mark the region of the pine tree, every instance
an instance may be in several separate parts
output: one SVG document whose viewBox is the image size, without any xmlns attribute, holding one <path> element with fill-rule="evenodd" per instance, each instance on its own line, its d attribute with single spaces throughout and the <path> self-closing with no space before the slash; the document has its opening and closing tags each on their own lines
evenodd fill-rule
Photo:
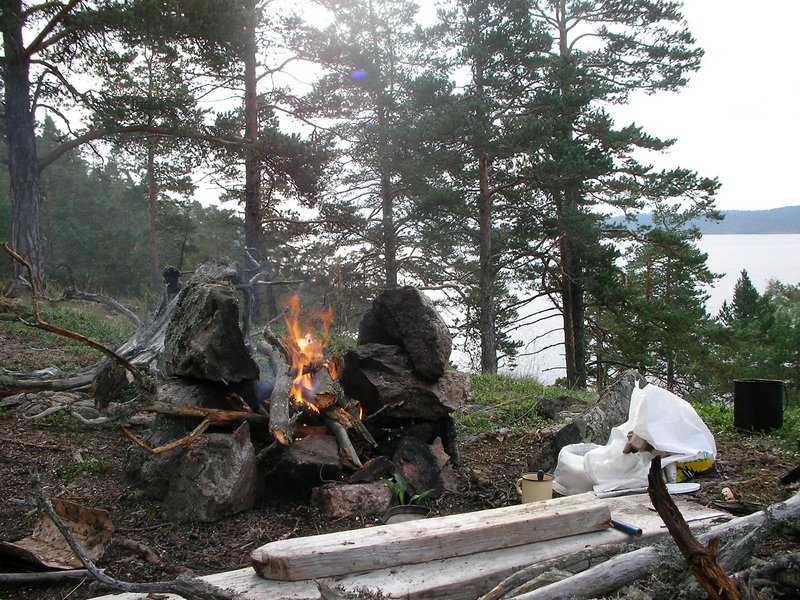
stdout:
<svg viewBox="0 0 800 600">
<path fill-rule="evenodd" d="M 747 270 L 742 270 L 734 288 L 733 296 L 730 303 L 724 301 L 718 316 L 721 323 L 727 327 L 741 330 L 750 328 L 754 326 L 762 330 L 768 329 L 770 325 L 768 316 L 769 308 L 767 303 L 752 283 Z"/>
<path fill-rule="evenodd" d="M 688 226 L 695 213 L 691 210 L 667 210 L 654 214 L 654 225 L 637 233 L 640 241 L 626 256 L 623 285 L 615 289 L 616 299 L 592 311 L 594 318 L 589 331 L 595 342 L 595 368 L 599 384 L 609 379 L 609 373 L 617 373 L 627 368 L 635 368 L 661 382 L 668 390 L 688 391 L 699 381 L 697 370 L 707 362 L 706 357 L 712 323 L 706 311 L 707 286 L 712 284 L 715 278 L 706 265 L 707 256 L 697 248 L 698 230 Z"/>
<path fill-rule="evenodd" d="M 230 23 L 235 12 L 231 3 L 214 0 L 204 0 L 186 5 L 178 1 L 138 0 L 134 2 L 109 1 L 89 4 L 74 0 L 63 3 L 30 3 L 19 0 L 0 3 L 0 22 L 3 38 L 2 71 L 5 101 L 5 130 L 8 147 L 12 211 L 11 245 L 30 262 L 35 282 L 44 290 L 46 285 L 41 234 L 41 189 L 40 171 L 72 149 L 96 140 L 123 133 L 147 133 L 157 135 L 176 135 L 176 131 L 144 123 L 133 123 L 125 119 L 127 112 L 117 112 L 117 120 L 95 123 L 83 129 L 75 123 L 67 123 L 68 130 L 76 133 L 45 155 L 37 156 L 35 129 L 37 109 L 46 109 L 59 118 L 64 118 L 63 108 L 76 106 L 91 112 L 102 106 L 93 87 L 109 56 L 136 45 L 154 33 L 177 44 L 189 40 L 202 40 L 198 54 L 213 53 L 212 48 L 219 47 L 222 37 L 217 16 L 224 6 L 229 18 L 222 23 Z M 15 265 L 15 275 L 6 291 L 11 294 L 24 291 L 22 266 Z M 192 131 L 183 134 L 209 141 L 215 137 Z M 236 140 L 217 140 L 216 143 L 241 143 Z"/>
<path fill-rule="evenodd" d="M 560 297 L 563 319 L 567 379 L 570 386 L 582 388 L 587 384 L 587 357 L 586 312 L 591 303 L 603 301 L 593 297 L 597 281 L 612 279 L 614 251 L 600 249 L 605 240 L 602 205 L 628 211 L 640 209 L 645 200 L 675 198 L 678 187 L 688 196 L 712 196 L 717 184 L 680 171 L 652 174 L 649 167 L 637 163 L 630 154 L 637 148 L 661 151 L 671 143 L 648 136 L 634 125 L 618 129 L 603 108 L 603 103 L 624 103 L 633 90 L 652 92 L 677 89 L 686 83 L 685 75 L 698 68 L 702 54 L 683 23 L 678 4 L 643 0 L 629 2 L 550 0 L 531 3 L 531 18 L 554 38 L 543 87 L 538 96 L 541 118 L 539 125 L 540 150 L 532 154 L 528 174 L 535 192 L 544 195 L 548 235 L 559 242 L 555 256 L 558 266 L 545 272 Z"/>
<path fill-rule="evenodd" d="M 426 55 L 425 41 L 414 20 L 419 5 L 409 0 L 374 1 L 327 0 L 321 4 L 329 13 L 333 23 L 322 29 L 298 27 L 292 45 L 301 57 L 322 67 L 323 75 L 303 101 L 303 114 L 312 119 L 326 118 L 332 121 L 343 149 L 342 176 L 343 189 L 322 208 L 324 218 L 335 225 L 333 232 L 343 245 L 362 246 L 366 251 L 355 251 L 361 266 L 379 287 L 393 287 L 415 279 L 418 240 L 413 235 L 411 216 L 416 181 L 422 177 L 413 170 L 424 166 L 419 154 L 420 140 L 417 134 L 414 95 L 425 87 L 414 82 L 434 67 Z"/>
<path fill-rule="evenodd" d="M 544 52 L 552 42 L 529 19 L 527 2 L 500 2 L 492 0 L 476 0 L 457 3 L 439 16 L 459 77 L 468 77 L 463 89 L 452 94 L 447 124 L 452 127 L 449 140 L 446 136 L 438 138 L 450 152 L 439 163 L 448 176 L 442 183 L 449 191 L 438 195 L 449 202 L 440 206 L 441 214 L 430 217 L 437 224 L 449 223 L 463 249 L 463 265 L 472 273 L 463 283 L 468 311 L 465 322 L 468 328 L 477 332 L 481 372 L 497 373 L 499 355 L 513 353 L 514 349 L 503 332 L 515 317 L 515 301 L 509 291 L 508 284 L 515 261 L 509 256 L 512 234 L 520 217 L 530 206 L 519 196 L 526 180 L 521 174 L 519 158 L 537 145 L 538 137 L 523 135 L 521 131 L 532 132 L 530 122 L 536 119 L 533 99 L 541 78 Z M 448 134 L 447 126 L 440 133 Z"/>
</svg>

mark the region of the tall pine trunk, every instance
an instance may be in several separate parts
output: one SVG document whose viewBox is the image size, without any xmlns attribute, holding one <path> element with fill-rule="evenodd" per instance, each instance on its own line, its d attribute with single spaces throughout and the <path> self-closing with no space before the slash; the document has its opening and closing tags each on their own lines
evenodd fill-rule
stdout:
<svg viewBox="0 0 800 600">
<path fill-rule="evenodd" d="M 398 287 L 397 246 L 396 232 L 394 222 L 394 210 L 390 177 L 387 173 L 382 172 L 380 176 L 381 195 L 382 205 L 382 219 L 385 271 L 385 285 L 387 289 Z"/>
<path fill-rule="evenodd" d="M 560 222 L 559 233 L 559 247 L 561 274 L 560 280 L 565 348 L 565 363 L 568 386 L 572 389 L 585 389 L 587 384 L 587 373 L 586 368 L 587 356 L 585 326 L 585 293 L 583 285 L 584 276 L 578 241 L 575 220 L 570 214 L 575 205 L 574 192 L 569 190 L 560 197 L 558 217 Z"/>
<path fill-rule="evenodd" d="M 263 265 L 266 260 L 266 250 L 264 240 L 261 192 L 262 183 L 260 163 L 257 146 L 259 135 L 259 111 L 257 85 L 258 81 L 257 66 L 256 12 L 257 2 L 252 1 L 252 20 L 247 27 L 243 56 L 245 95 L 245 138 L 251 143 L 246 150 L 245 165 L 244 211 L 245 215 L 245 243 L 247 248 L 253 249 L 255 258 Z M 255 287 L 251 294 L 253 305 L 249 308 L 251 319 L 256 320 L 260 317 L 262 300 L 267 302 L 268 317 L 277 315 L 277 305 L 271 286 L 264 289 Z M 269 274 L 264 275 L 271 278 Z"/>
<path fill-rule="evenodd" d="M 247 26 L 247 37 L 243 56 L 245 96 L 245 137 L 250 144 L 246 150 L 245 165 L 244 211 L 245 215 L 245 240 L 247 247 L 254 249 L 259 256 L 263 250 L 263 242 L 261 200 L 261 180 L 259 164 L 256 148 L 259 126 L 257 87 L 257 72 L 255 15 L 252 22 Z"/>
<path fill-rule="evenodd" d="M 40 172 L 36 150 L 35 125 L 31 102 L 29 71 L 30 62 L 25 53 L 22 34 L 22 6 L 20 0 L 5 0 L 0 14 L 5 56 L 3 64 L 5 95 L 5 118 L 8 152 L 8 163 L 11 192 L 12 216 L 11 247 L 29 262 L 32 268 L 34 281 L 41 291 L 46 291 L 46 283 L 40 225 L 41 196 L 40 191 Z M 25 293 L 25 287 L 20 278 L 28 279 L 28 272 L 20 265 L 15 262 L 13 278 L 5 291 L 6 295 L 19 295 Z"/>
<path fill-rule="evenodd" d="M 492 239 L 492 200 L 489 188 L 489 159 L 484 151 L 479 155 L 479 189 L 478 202 L 479 224 L 479 251 L 480 329 L 481 351 L 481 373 L 497 374 L 497 348 L 495 326 L 495 306 L 493 254 Z"/>
<path fill-rule="evenodd" d="M 160 272 L 158 247 L 157 228 L 158 203 L 159 189 L 156 175 L 155 160 L 155 149 L 150 142 L 147 149 L 147 173 L 148 191 L 149 225 L 148 229 L 149 239 L 150 274 L 151 288 L 154 292 L 159 292 L 163 286 Z"/>
</svg>

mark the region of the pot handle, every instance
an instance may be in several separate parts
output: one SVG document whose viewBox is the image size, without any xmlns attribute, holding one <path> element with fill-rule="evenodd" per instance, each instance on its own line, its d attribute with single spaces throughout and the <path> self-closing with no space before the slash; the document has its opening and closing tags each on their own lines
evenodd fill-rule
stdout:
<svg viewBox="0 0 800 600">
<path fill-rule="evenodd" d="M 523 483 L 523 478 L 519 478 L 516 483 L 516 489 L 519 494 L 522 494 L 521 485 L 522 481 Z"/>
</svg>

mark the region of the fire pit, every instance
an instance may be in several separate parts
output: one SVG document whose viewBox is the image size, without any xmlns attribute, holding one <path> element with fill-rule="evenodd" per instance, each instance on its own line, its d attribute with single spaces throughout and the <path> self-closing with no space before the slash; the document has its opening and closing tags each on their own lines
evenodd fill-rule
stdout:
<svg viewBox="0 0 800 600">
<path fill-rule="evenodd" d="M 469 376 L 446 368 L 452 342 L 446 326 L 424 294 L 407 286 L 382 293 L 362 320 L 357 347 L 341 357 L 326 357 L 324 353 L 332 312 L 303 316 L 298 296 L 291 301 L 287 317 L 287 334 L 281 339 L 266 328 L 257 348 L 269 356 L 271 378 L 260 374 L 239 330 L 235 296 L 227 283 L 194 277 L 183 289 L 165 341 L 165 369 L 169 377 L 157 392 L 162 401 L 175 404 L 245 412 L 245 423 L 233 431 L 213 431 L 194 436 L 190 443 L 154 455 L 138 447 L 130 452 L 128 470 L 151 496 L 161 499 L 168 517 L 185 520 L 214 520 L 254 506 L 265 491 L 291 485 L 292 491 L 305 490 L 323 511 L 340 513 L 346 505 L 359 514 L 382 514 L 393 500 L 383 480 L 399 473 L 407 481 L 412 495 L 430 490 L 433 497 L 456 486 L 452 465 L 457 459 L 454 428 L 450 414 L 470 398 Z M 183 418 L 160 414 L 151 430 L 142 435 L 143 445 L 151 448 L 185 438 L 194 424 Z"/>
</svg>

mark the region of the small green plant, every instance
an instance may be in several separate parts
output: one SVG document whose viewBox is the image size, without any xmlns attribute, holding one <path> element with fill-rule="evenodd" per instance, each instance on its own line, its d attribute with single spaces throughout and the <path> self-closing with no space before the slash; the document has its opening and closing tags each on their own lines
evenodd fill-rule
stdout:
<svg viewBox="0 0 800 600">
<path fill-rule="evenodd" d="M 435 490 L 431 489 L 421 493 L 409 496 L 409 485 L 407 481 L 402 475 L 398 473 L 391 478 L 384 478 L 383 480 L 389 488 L 393 496 L 397 503 L 402 505 L 419 504 L 425 503 L 428 498 L 433 494 Z"/>
<path fill-rule="evenodd" d="M 10 408 L 0 407 L 0 419 L 9 418 L 12 414 L 13 416 L 13 412 Z"/>
<path fill-rule="evenodd" d="M 97 459 L 91 459 L 83 461 L 59 466 L 55 470 L 56 475 L 62 478 L 66 484 L 76 479 L 81 473 L 103 473 L 108 471 L 109 467 L 102 461 Z"/>
</svg>

